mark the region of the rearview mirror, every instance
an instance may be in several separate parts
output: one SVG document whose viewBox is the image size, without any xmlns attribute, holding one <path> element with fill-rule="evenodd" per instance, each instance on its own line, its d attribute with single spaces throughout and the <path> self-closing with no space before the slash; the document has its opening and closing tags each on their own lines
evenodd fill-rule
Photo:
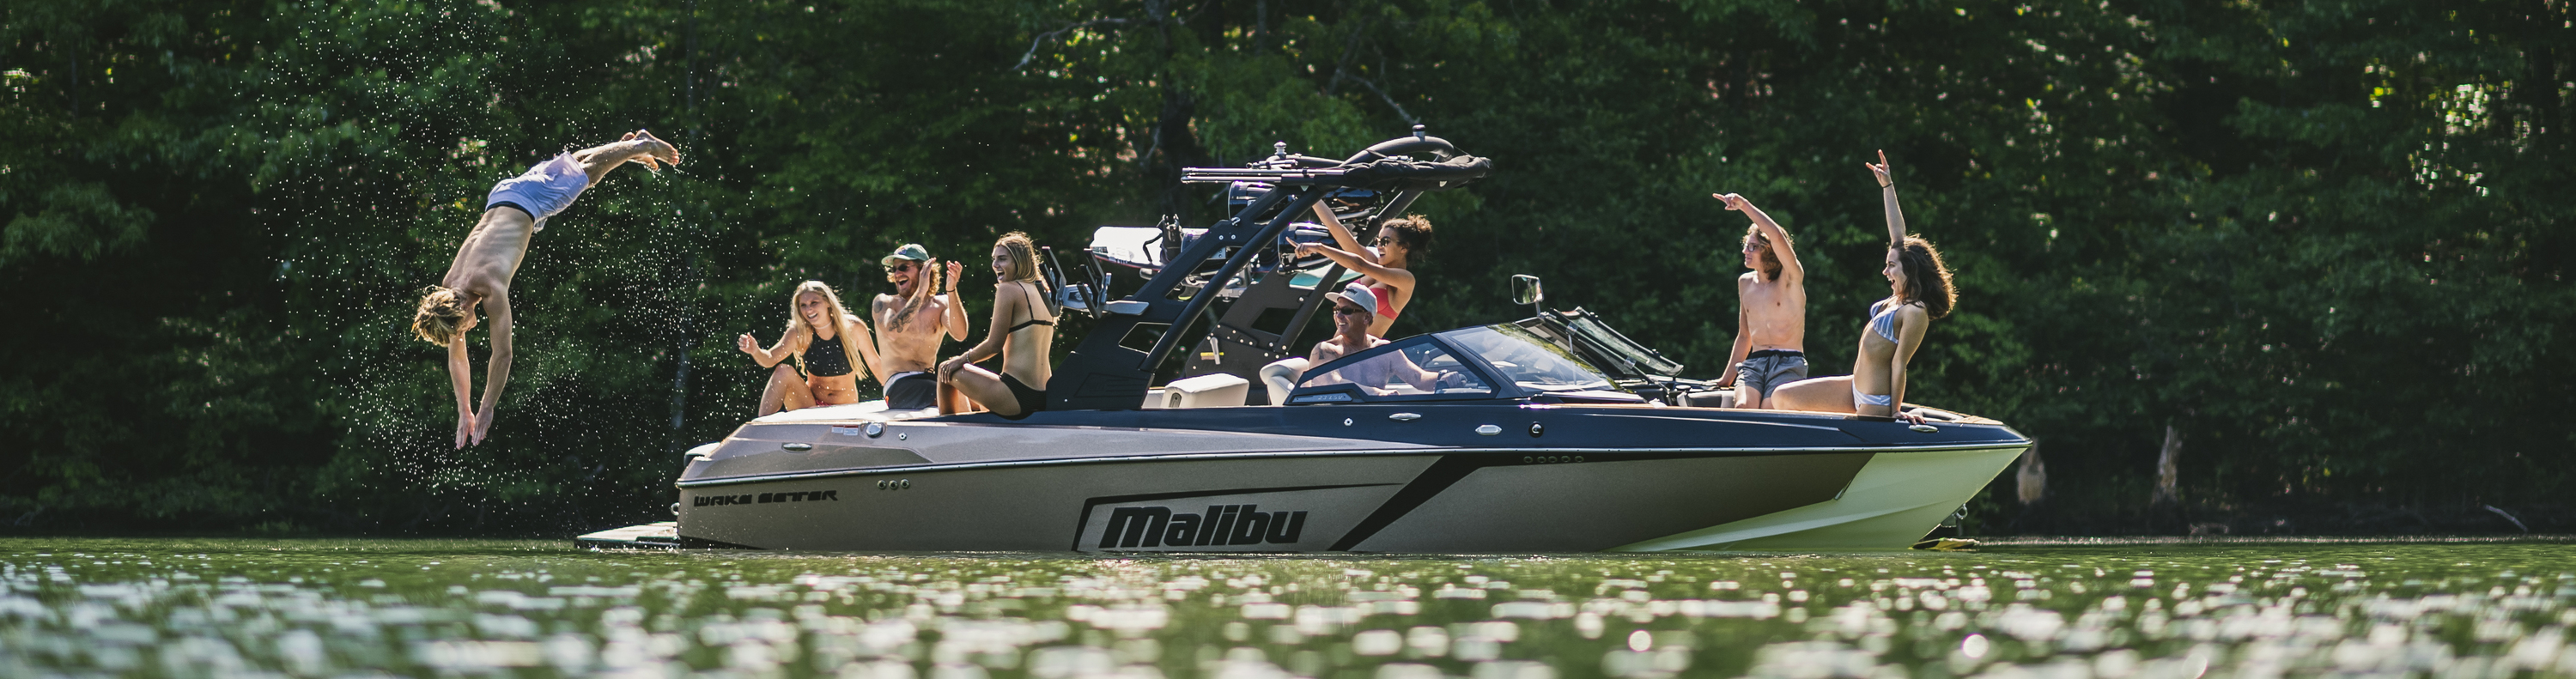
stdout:
<svg viewBox="0 0 2576 679">
<path fill-rule="evenodd" d="M 1512 276 L 1514 305 L 1537 305 L 1543 302 L 1544 296 L 1540 279 L 1535 276 L 1524 274 L 1516 274 Z"/>
</svg>

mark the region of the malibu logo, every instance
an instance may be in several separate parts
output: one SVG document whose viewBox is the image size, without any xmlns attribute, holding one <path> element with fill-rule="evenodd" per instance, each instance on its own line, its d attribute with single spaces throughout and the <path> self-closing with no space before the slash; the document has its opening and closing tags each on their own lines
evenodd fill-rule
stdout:
<svg viewBox="0 0 2576 679">
<path fill-rule="evenodd" d="M 1120 507 L 1113 509 L 1097 546 L 1101 549 L 1286 544 L 1298 543 L 1308 511 L 1261 512 L 1254 504 L 1210 506 L 1203 514 L 1175 513 L 1169 508 L 1160 506 Z"/>
</svg>

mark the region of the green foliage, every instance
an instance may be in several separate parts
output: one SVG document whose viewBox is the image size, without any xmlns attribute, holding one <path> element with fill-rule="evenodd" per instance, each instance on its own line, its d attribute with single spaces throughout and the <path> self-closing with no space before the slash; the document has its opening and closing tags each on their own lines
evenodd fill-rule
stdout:
<svg viewBox="0 0 2576 679">
<path fill-rule="evenodd" d="M 735 333 L 775 340 L 788 289 L 809 278 L 834 284 L 854 307 L 883 289 L 875 259 L 906 241 L 975 265 L 996 234 L 1021 229 L 1071 255 L 1097 224 L 1212 218 L 1206 190 L 1176 184 L 1179 167 L 1241 163 L 1273 148 L 1335 157 L 1420 124 L 1499 164 L 1489 181 L 1417 204 L 1441 235 L 1400 333 L 1509 318 L 1507 274 L 1542 274 L 1557 302 L 1586 306 L 1708 376 L 1721 370 L 1732 338 L 1740 220 L 1705 195 L 1742 192 L 1787 225 L 1811 274 L 1808 348 L 1820 375 L 1847 371 L 1865 305 L 1883 295 L 1879 194 L 1859 163 L 1889 152 L 1913 229 L 1940 244 L 1962 289 L 1958 312 L 1936 324 L 1915 369 L 1913 400 L 2001 418 L 2041 439 L 2062 495 L 2087 494 L 2108 521 L 2144 504 L 2164 426 L 2185 432 L 2185 496 L 2212 513 L 2272 504 L 2544 503 L 2567 490 L 2570 434 L 2546 412 L 2576 397 L 2569 353 L 2554 346 L 2576 307 L 2568 282 L 2570 31 L 2565 3 L 2292 3 L 2180 0 L 2074 3 L 1356 1 L 1332 3 L 1049 0 L 1014 4 L 925 0 L 798 3 L 176 2 L 147 4 L 27 0 L 0 10 L 0 272 L 19 331 L 0 340 L 0 450 L 0 520 L 42 525 L 275 526 L 345 530 L 565 530 L 652 518 L 680 449 L 721 436 L 749 413 L 762 373 L 730 348 Z M 517 278 L 518 359 L 492 443 L 449 450 L 453 414 L 438 351 L 406 333 L 412 299 L 443 272 L 490 184 L 560 150 L 600 143 L 642 127 L 680 144 L 688 161 L 674 171 L 619 170 L 539 235 Z"/>
</svg>

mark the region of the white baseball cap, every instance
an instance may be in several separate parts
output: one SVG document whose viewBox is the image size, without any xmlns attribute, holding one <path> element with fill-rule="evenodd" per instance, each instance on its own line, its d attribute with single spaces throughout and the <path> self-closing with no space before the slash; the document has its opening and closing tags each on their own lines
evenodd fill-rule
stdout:
<svg viewBox="0 0 2576 679">
<path fill-rule="evenodd" d="M 1346 302 L 1364 309 L 1371 317 L 1378 313 L 1376 296 L 1369 288 L 1357 283 L 1350 283 L 1342 291 L 1327 293 L 1326 297 L 1331 300 Z"/>
</svg>

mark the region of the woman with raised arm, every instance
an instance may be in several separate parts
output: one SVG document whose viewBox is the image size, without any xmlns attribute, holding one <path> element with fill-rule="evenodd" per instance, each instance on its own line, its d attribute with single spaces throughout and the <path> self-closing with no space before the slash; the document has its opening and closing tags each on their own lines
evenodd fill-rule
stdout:
<svg viewBox="0 0 2576 679">
<path fill-rule="evenodd" d="M 831 287 L 819 281 L 806 281 L 797 287 L 791 297 L 791 316 L 778 343 L 762 349 L 752 334 L 744 333 L 737 338 L 737 349 L 752 356 L 760 366 L 773 369 L 759 404 L 759 416 L 821 405 L 857 403 L 857 383 L 879 360 L 867 324 L 846 309 Z M 803 375 L 784 361 L 793 356 L 804 371 Z"/>
<path fill-rule="evenodd" d="M 1039 282 L 1040 262 L 1034 244 L 1025 233 L 1014 232 L 1001 236 L 991 252 L 991 266 L 997 276 L 996 298 L 986 340 L 941 364 L 937 370 L 940 382 L 953 385 L 966 396 L 1003 418 L 1017 420 L 1048 407 L 1045 389 L 1051 377 L 1050 352 L 1056 318 L 1047 301 L 1048 295 Z M 972 363 L 998 354 L 1003 357 L 1000 372 L 989 371 Z"/>
<path fill-rule="evenodd" d="M 447 361 L 459 413 L 455 442 L 456 448 L 483 441 L 497 418 L 495 410 L 513 359 L 509 288 L 534 234 L 610 171 L 631 161 L 659 170 L 659 163 L 679 164 L 677 149 L 642 130 L 625 134 L 618 142 L 558 155 L 492 187 L 480 219 L 464 240 L 441 283 L 430 287 L 418 304 L 412 328 L 422 340 L 447 347 Z M 479 411 L 471 397 L 472 373 L 464 337 L 476 324 L 473 312 L 481 305 L 492 319 L 488 373 Z"/>
<path fill-rule="evenodd" d="M 1889 166 L 1882 150 L 1879 164 L 1865 164 L 1880 185 L 1891 239 L 1881 272 L 1891 285 L 1891 296 L 1871 305 L 1868 322 L 1861 335 L 1853 375 L 1806 380 L 1781 386 L 1774 394 L 1774 409 L 1856 413 L 1861 415 L 1890 416 L 1918 423 L 1924 421 L 1920 415 L 1900 412 L 1908 386 L 1907 365 L 1918 349 L 1930 321 L 1948 315 L 1956 301 L 1950 273 L 1934 245 L 1921 237 L 1908 235 Z"/>
<path fill-rule="evenodd" d="M 1375 249 L 1363 247 L 1324 202 L 1318 202 L 1314 209 L 1339 247 L 1302 243 L 1297 250 L 1298 255 L 1320 254 L 1346 268 L 1361 274 L 1359 283 L 1369 288 L 1377 300 L 1377 311 L 1370 321 L 1369 334 L 1383 338 L 1417 290 L 1415 277 L 1407 270 L 1410 255 L 1427 253 L 1432 244 L 1432 225 L 1426 218 L 1416 215 L 1384 220 L 1371 244 Z"/>
</svg>

